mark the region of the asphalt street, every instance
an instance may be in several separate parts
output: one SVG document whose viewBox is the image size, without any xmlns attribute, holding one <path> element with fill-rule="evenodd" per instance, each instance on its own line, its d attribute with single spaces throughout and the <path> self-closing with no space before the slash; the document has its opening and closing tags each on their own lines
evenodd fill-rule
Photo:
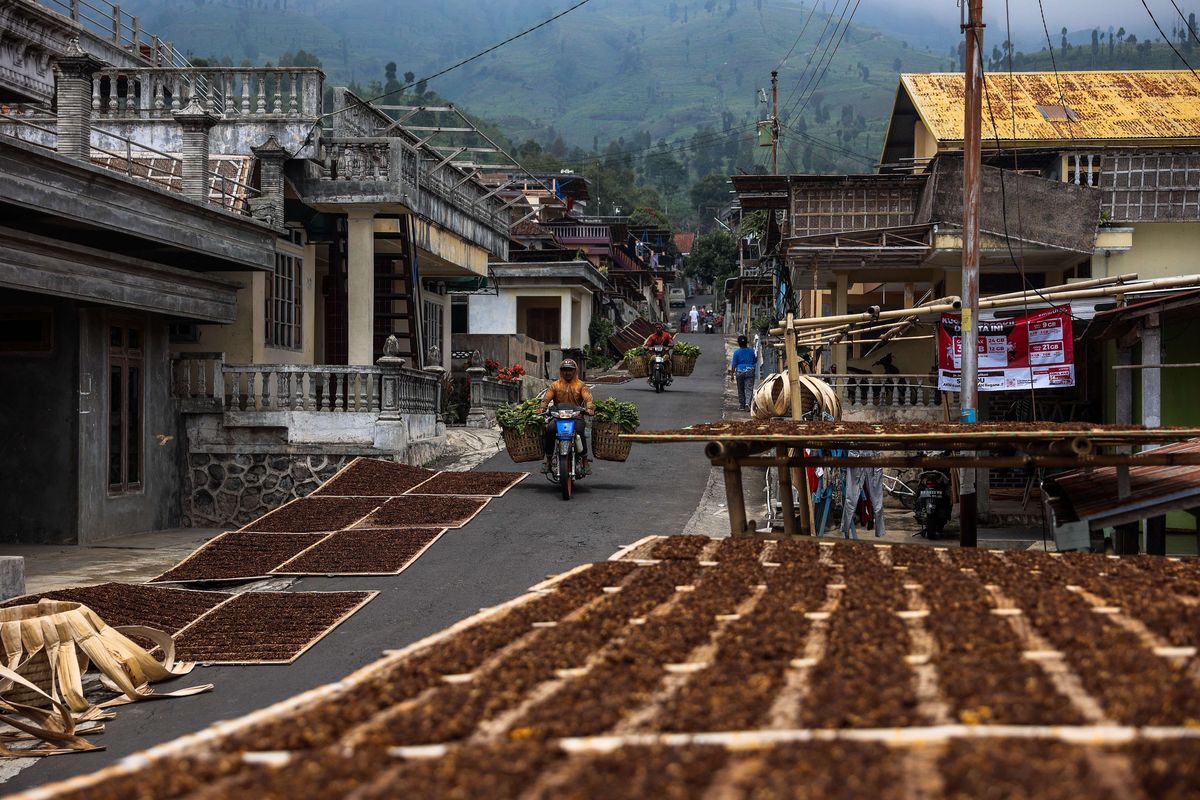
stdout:
<svg viewBox="0 0 1200 800">
<path fill-rule="evenodd" d="M 480 466 L 479 470 L 528 471 L 535 473 L 502 498 L 495 500 L 464 529 L 449 531 L 412 566 L 399 576 L 347 578 L 304 578 L 292 590 L 380 590 L 381 594 L 290 666 L 237 666 L 199 667 L 188 676 L 160 686 L 166 691 L 200 683 L 215 683 L 214 692 L 186 698 L 122 706 L 95 741 L 107 748 L 102 751 L 45 758 L 25 769 L 1 787 L 6 793 L 102 768 L 119 758 L 205 727 L 219 720 L 231 719 L 325 683 L 332 682 L 379 658 L 384 650 L 398 648 L 444 628 L 458 620 L 517 595 L 547 576 L 586 562 L 604 560 L 622 546 L 647 535 L 680 532 L 697 507 L 711 468 L 699 445 L 636 445 L 625 463 L 596 462 L 593 474 L 577 484 L 573 500 L 561 501 L 557 489 L 538 473 L 539 464 L 513 464 L 504 451 Z M 684 335 L 704 350 L 691 377 L 677 379 L 665 393 L 657 396 L 644 379 L 596 387 L 596 398 L 612 395 L 638 404 L 643 430 L 673 427 L 720 419 L 724 364 L 723 342 L 718 335 Z"/>
</svg>

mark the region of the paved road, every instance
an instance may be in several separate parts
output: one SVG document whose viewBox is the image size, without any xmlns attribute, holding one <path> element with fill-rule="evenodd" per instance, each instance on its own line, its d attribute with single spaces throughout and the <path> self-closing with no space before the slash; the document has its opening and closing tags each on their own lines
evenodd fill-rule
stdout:
<svg viewBox="0 0 1200 800">
<path fill-rule="evenodd" d="M 699 445 L 635 446 L 627 463 L 597 462 L 593 475 L 577 484 L 574 500 L 563 502 L 554 486 L 535 473 L 502 498 L 493 502 L 465 529 L 449 532 L 401 576 L 302 579 L 293 590 L 379 589 L 379 596 L 291 666 L 223 667 L 200 668 L 166 688 L 210 682 L 217 686 L 212 693 L 182 699 L 123 706 L 96 741 L 108 748 L 101 752 L 46 758 L 24 770 L 1 788 L 7 792 L 98 769 L 118 758 L 202 728 L 217 720 L 233 718 L 322 684 L 335 681 L 379 657 L 384 649 L 401 647 L 487 607 L 509 599 L 545 577 L 581 563 L 606 559 L 620 546 L 650 534 L 679 532 L 697 507 L 710 467 Z M 597 397 L 612 395 L 638 403 L 644 429 L 658 429 L 719 419 L 724 354 L 719 336 L 686 335 L 704 350 L 692 377 L 678 378 L 666 393 L 657 396 L 644 380 L 596 388 Z M 514 471 L 529 465 L 514 465 L 503 452 L 479 468 Z"/>
</svg>

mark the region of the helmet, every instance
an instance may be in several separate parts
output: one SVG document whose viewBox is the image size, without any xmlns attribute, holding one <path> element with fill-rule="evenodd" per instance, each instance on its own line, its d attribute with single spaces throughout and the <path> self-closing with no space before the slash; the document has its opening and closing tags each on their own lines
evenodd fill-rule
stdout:
<svg viewBox="0 0 1200 800">
<path fill-rule="evenodd" d="M 577 370 L 577 366 L 576 362 L 572 359 L 568 358 L 563 360 L 560 364 L 559 371 L 570 370 Z"/>
</svg>

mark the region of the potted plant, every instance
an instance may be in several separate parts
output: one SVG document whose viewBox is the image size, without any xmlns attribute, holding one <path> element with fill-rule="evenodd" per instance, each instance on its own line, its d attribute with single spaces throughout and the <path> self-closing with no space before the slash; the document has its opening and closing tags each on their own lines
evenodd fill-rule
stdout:
<svg viewBox="0 0 1200 800">
<path fill-rule="evenodd" d="M 595 418 L 592 428 L 592 450 L 595 457 L 600 460 L 623 461 L 627 459 L 631 449 L 631 443 L 620 439 L 620 433 L 634 433 L 641 424 L 637 407 L 634 403 L 620 401 L 610 396 L 595 403 Z"/>
<path fill-rule="evenodd" d="M 540 460 L 543 456 L 544 445 L 543 441 L 545 420 L 540 411 L 540 400 L 536 397 L 520 403 L 503 403 L 497 408 L 496 415 L 509 454 L 513 461 L 518 463 Z"/>
</svg>

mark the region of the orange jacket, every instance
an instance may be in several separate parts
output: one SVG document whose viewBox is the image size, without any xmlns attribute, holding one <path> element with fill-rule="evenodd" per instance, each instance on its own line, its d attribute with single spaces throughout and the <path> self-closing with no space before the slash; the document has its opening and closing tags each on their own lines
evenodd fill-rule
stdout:
<svg viewBox="0 0 1200 800">
<path fill-rule="evenodd" d="M 551 383 L 543 397 L 541 408 L 544 410 L 554 403 L 567 403 L 585 408 L 590 413 L 594 412 L 594 403 L 592 394 L 589 388 L 576 376 L 571 382 L 560 378 Z"/>
</svg>

